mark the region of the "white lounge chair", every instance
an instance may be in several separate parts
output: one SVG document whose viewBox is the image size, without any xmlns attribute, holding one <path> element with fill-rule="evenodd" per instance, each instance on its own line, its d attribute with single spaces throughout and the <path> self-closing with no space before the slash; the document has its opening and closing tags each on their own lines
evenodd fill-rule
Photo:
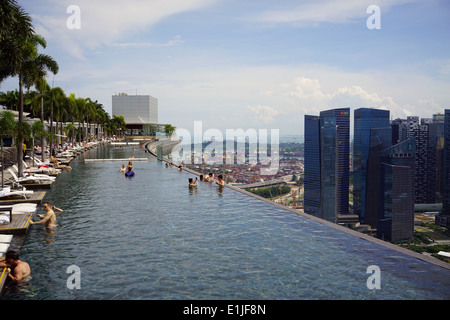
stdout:
<svg viewBox="0 0 450 320">
<path fill-rule="evenodd" d="M 35 212 L 37 208 L 37 204 L 33 203 L 18 203 L 20 204 L 15 204 L 7 206 L 0 206 L 0 213 L 5 212 L 7 212 L 8 208 L 12 208 L 12 214 L 18 214 Z"/>
<path fill-rule="evenodd" d="M 24 161 L 24 173 L 28 173 L 32 174 L 36 176 L 41 175 L 55 176 L 61 172 L 61 169 L 57 169 L 52 167 L 45 167 L 39 168 L 37 167 L 33 168 L 26 166 L 26 164 Z M 18 172 L 18 169 L 16 165 L 14 165 L 12 166 L 15 171 Z"/>
<path fill-rule="evenodd" d="M 11 234 L 0 234 L 0 243 L 10 243 L 13 237 L 13 235 Z"/>
<path fill-rule="evenodd" d="M 33 183 L 38 184 L 47 183 L 56 179 L 57 178 L 46 175 L 41 175 L 35 176 L 31 174 L 29 176 L 23 177 L 17 177 L 17 176 L 14 172 L 14 171 L 9 168 L 7 169 L 11 175 L 14 183 Z"/>
<path fill-rule="evenodd" d="M 28 199 L 27 195 L 28 196 L 34 193 L 33 191 L 29 191 L 24 188 L 20 190 L 16 189 L 11 190 L 9 187 L 4 187 L 6 188 L 0 189 L 0 199 L 13 196 L 14 197 L 21 197 L 25 199 Z"/>
</svg>

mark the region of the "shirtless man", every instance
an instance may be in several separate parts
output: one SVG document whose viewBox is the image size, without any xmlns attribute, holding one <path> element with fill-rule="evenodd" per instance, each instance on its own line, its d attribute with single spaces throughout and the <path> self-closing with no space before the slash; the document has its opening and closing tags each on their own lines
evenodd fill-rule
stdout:
<svg viewBox="0 0 450 320">
<path fill-rule="evenodd" d="M 0 262 L 0 267 L 7 267 L 8 277 L 15 282 L 19 282 L 29 279 L 31 271 L 29 266 L 26 262 L 19 260 L 19 256 L 18 253 L 12 250 L 7 251 L 5 256 L 5 260 Z"/>
<path fill-rule="evenodd" d="M 60 215 L 63 211 L 62 209 L 57 208 L 54 206 L 50 206 L 50 203 L 46 200 L 43 204 L 43 208 L 46 212 L 46 215 L 40 214 L 37 215 L 43 220 L 37 222 L 31 221 L 30 220 L 30 224 L 46 224 L 47 229 L 51 229 L 56 227 L 56 217 Z M 55 214 L 54 210 L 57 210 L 58 212 L 59 213 Z"/>
<path fill-rule="evenodd" d="M 222 187 L 226 184 L 225 183 L 223 179 L 223 176 L 221 175 L 218 176 L 218 181 L 213 181 L 221 187 Z"/>
</svg>

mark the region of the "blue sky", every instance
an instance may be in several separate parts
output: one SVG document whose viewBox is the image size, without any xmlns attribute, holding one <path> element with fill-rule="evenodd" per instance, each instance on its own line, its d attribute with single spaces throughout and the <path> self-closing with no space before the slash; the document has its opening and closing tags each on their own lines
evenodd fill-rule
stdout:
<svg viewBox="0 0 450 320">
<path fill-rule="evenodd" d="M 37 32 L 47 39 L 47 48 L 43 51 L 54 57 L 60 65 L 59 74 L 48 77 L 48 82 L 80 97 L 89 97 L 102 103 L 107 111 L 111 112 L 112 95 L 122 92 L 130 94 L 150 94 L 159 100 L 159 122 L 172 124 L 179 128 L 193 130 L 194 121 L 202 121 L 204 130 L 209 129 L 279 129 L 281 134 L 303 134 L 303 118 L 305 114 L 317 114 L 322 110 L 340 107 L 372 107 L 389 109 L 393 118 L 411 116 L 429 117 L 450 107 L 450 2 L 442 0 L 416 1 L 412 0 L 284 1 L 186 0 L 131 0 L 127 1 L 107 0 L 22 0 L 18 3 L 31 15 Z M 368 5 L 377 5 L 381 11 L 381 30 L 369 30 L 365 23 L 371 14 L 366 12 Z M 66 21 L 70 16 L 66 9 L 72 4 L 80 8 L 80 29 L 67 29 Z M 0 84 L 0 92 L 17 88 L 17 79 L 11 78 Z"/>
</svg>

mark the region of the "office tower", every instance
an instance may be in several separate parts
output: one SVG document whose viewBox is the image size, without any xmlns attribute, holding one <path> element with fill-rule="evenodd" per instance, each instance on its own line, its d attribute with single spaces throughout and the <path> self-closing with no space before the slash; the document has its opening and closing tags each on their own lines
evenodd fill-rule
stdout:
<svg viewBox="0 0 450 320">
<path fill-rule="evenodd" d="M 310 158 L 305 160 L 305 178 L 308 177 L 309 181 L 305 188 L 305 204 L 308 203 L 305 212 L 317 215 L 321 218 L 331 222 L 336 222 L 339 215 L 348 214 L 349 194 L 349 136 L 350 114 L 349 108 L 343 108 L 330 110 L 322 111 L 319 117 L 313 116 L 305 116 L 305 156 Z M 317 205 L 317 185 L 312 185 L 311 177 L 317 177 L 317 172 L 320 172 L 320 210 L 312 206 Z M 312 150 L 312 154 L 308 156 L 306 148 Z M 313 160 L 319 157 L 320 161 L 313 164 Z"/>
<path fill-rule="evenodd" d="M 407 124 L 406 120 L 402 119 L 396 119 L 391 121 L 392 135 L 392 140 L 391 145 L 394 145 L 398 143 L 407 139 Z"/>
<path fill-rule="evenodd" d="M 410 138 L 382 151 L 380 157 L 381 168 L 380 183 L 380 187 L 379 210 L 377 228 L 377 236 L 382 239 L 389 241 L 395 241 L 412 238 L 414 229 L 414 172 L 416 147 L 414 138 Z"/>
<path fill-rule="evenodd" d="M 444 114 L 434 114 L 430 120 L 424 119 L 429 128 L 429 140 L 428 144 L 429 148 L 428 153 L 429 168 L 428 173 L 428 183 L 427 188 L 429 203 L 441 202 L 441 194 L 442 190 L 441 186 L 442 180 L 442 156 L 444 136 Z"/>
<path fill-rule="evenodd" d="M 368 166 L 369 155 L 371 144 L 371 137 L 372 129 L 381 128 L 387 128 L 389 135 L 391 132 L 389 118 L 389 111 L 379 109 L 362 108 L 354 110 L 354 132 L 353 161 L 353 213 L 359 216 L 360 223 L 366 224 L 366 198 L 370 198 L 372 194 L 367 194 Z M 383 142 L 383 147 L 386 148 L 390 146 Z M 377 140 L 376 137 L 372 137 L 374 144 Z M 378 133 L 378 131 L 373 132 Z"/>
<path fill-rule="evenodd" d="M 384 128 L 374 128 L 370 130 L 370 141 L 369 154 L 367 162 L 366 191 L 365 213 L 364 224 L 368 225 L 373 229 L 377 228 L 379 208 L 380 208 L 380 193 L 383 189 L 381 187 L 381 157 L 382 151 L 392 146 L 391 138 L 392 136 L 392 127 L 386 127 Z"/>
<path fill-rule="evenodd" d="M 445 115 L 444 122 L 444 142 L 443 157 L 442 188 L 442 200 L 443 206 L 442 211 L 436 218 L 436 223 L 442 226 L 449 228 L 450 226 L 450 109 L 446 109 L 444 115 Z"/>
<path fill-rule="evenodd" d="M 320 123 L 319 116 L 315 116 L 305 115 L 304 144 L 304 212 L 313 215 L 317 217 L 321 217 L 321 212 L 320 210 L 321 206 L 320 199 L 321 201 L 320 174 Z"/>
</svg>

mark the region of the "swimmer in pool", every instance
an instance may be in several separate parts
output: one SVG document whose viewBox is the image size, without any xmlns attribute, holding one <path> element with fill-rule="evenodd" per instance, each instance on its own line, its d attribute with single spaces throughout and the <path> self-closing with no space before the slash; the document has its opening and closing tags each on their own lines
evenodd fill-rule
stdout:
<svg viewBox="0 0 450 320">
<path fill-rule="evenodd" d="M 215 183 L 219 185 L 221 187 L 222 187 L 226 184 L 225 183 L 223 179 L 223 176 L 221 175 L 218 176 L 218 181 L 215 181 Z"/>
<path fill-rule="evenodd" d="M 2 262 L 0 258 L 0 267 L 7 267 L 7 271 L 9 272 L 8 277 L 16 283 L 25 281 L 29 279 L 31 272 L 29 264 L 25 262 L 20 260 L 18 253 L 12 250 L 6 251 L 5 257 Z"/>
<path fill-rule="evenodd" d="M 126 169 L 125 164 L 122 164 L 122 166 L 120 170 L 121 173 L 125 173 L 126 171 Z"/>
<path fill-rule="evenodd" d="M 41 214 L 37 215 L 43 220 L 37 221 L 39 222 L 30 221 L 30 224 L 46 224 L 46 228 L 48 229 L 52 229 L 56 227 L 56 217 L 60 215 L 63 211 L 63 210 L 54 206 L 50 206 L 50 203 L 46 200 L 43 204 L 43 208 L 46 212 L 45 216 Z M 57 210 L 58 212 L 59 213 L 55 214 L 54 210 Z"/>
<path fill-rule="evenodd" d="M 194 187 L 198 186 L 198 178 L 196 177 L 194 181 L 192 178 L 190 178 L 188 179 L 189 183 L 189 187 L 192 188 L 190 187 Z"/>
</svg>

